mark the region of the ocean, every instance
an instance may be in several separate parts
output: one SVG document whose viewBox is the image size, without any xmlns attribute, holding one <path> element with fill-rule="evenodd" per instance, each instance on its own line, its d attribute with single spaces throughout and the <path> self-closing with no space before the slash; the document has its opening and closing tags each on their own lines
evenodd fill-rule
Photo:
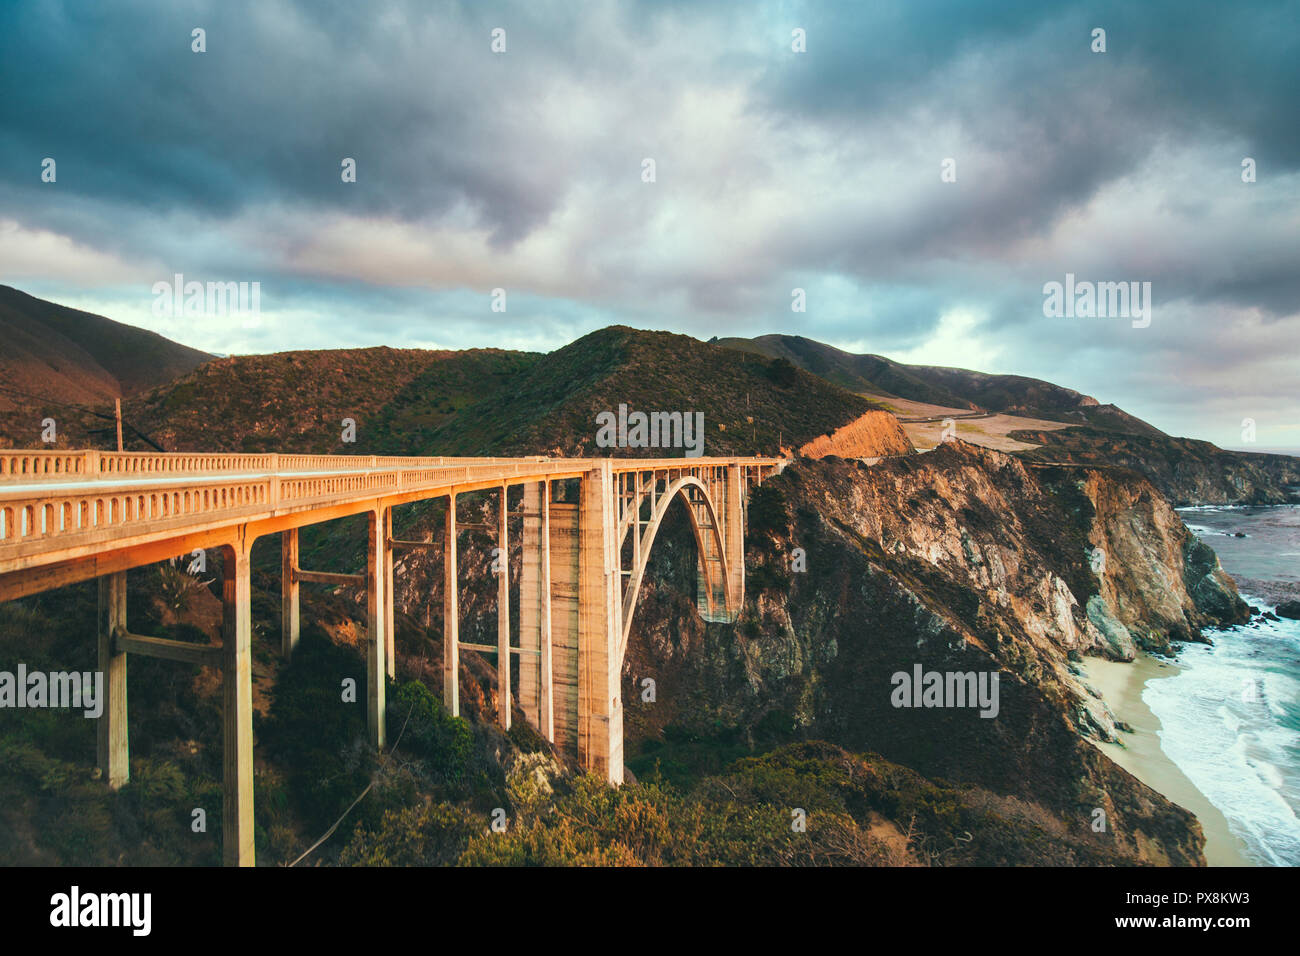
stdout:
<svg viewBox="0 0 1300 956">
<path fill-rule="evenodd" d="M 1206 631 L 1214 645 L 1186 644 L 1176 654 L 1181 669 L 1175 676 L 1148 681 L 1141 698 L 1161 722 L 1160 740 L 1163 751 L 1226 818 L 1230 829 L 1244 844 L 1247 857 L 1260 865 L 1300 865 L 1300 620 L 1253 620 L 1247 625 Z M 1280 506 L 1203 506 L 1178 509 L 1187 527 L 1216 551 L 1225 570 L 1237 580 L 1243 599 L 1265 611 L 1287 596 L 1300 596 L 1300 505 Z"/>
</svg>

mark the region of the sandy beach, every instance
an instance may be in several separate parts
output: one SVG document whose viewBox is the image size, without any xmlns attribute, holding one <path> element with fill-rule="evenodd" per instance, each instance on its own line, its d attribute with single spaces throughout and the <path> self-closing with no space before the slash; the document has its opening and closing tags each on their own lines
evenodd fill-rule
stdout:
<svg viewBox="0 0 1300 956">
<path fill-rule="evenodd" d="M 1171 677 L 1180 671 L 1176 664 L 1141 654 L 1131 664 L 1088 658 L 1083 665 L 1089 683 L 1098 690 L 1117 717 L 1132 727 L 1134 732 L 1121 734 L 1123 746 L 1092 741 L 1116 763 L 1171 801 L 1192 812 L 1200 822 L 1206 837 L 1205 854 L 1210 866 L 1246 866 L 1255 865 L 1245 856 L 1242 842 L 1231 833 L 1225 818 L 1191 782 L 1161 748 L 1158 733 L 1161 723 L 1142 700 L 1142 690 L 1149 680 Z"/>
</svg>

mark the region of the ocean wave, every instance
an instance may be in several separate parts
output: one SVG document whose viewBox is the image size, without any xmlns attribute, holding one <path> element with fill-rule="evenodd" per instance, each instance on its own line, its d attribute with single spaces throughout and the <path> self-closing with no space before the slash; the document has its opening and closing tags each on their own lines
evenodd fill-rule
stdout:
<svg viewBox="0 0 1300 956">
<path fill-rule="evenodd" d="M 1265 865 L 1300 865 L 1300 671 L 1300 621 L 1261 621 L 1259 627 L 1218 629 L 1213 645 L 1187 645 L 1177 655 L 1181 670 L 1176 676 L 1149 681 L 1143 691 L 1143 700 L 1161 722 L 1160 746 L 1187 777 L 1225 817 L 1232 832 L 1244 842 L 1249 858 Z M 1267 602 L 1243 593 L 1248 602 L 1266 606 Z"/>
</svg>

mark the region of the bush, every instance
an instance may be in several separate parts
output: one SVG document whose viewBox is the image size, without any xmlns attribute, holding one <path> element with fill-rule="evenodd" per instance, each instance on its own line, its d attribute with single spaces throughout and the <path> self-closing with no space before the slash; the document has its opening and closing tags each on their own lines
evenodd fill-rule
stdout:
<svg viewBox="0 0 1300 956">
<path fill-rule="evenodd" d="M 767 365 L 766 374 L 767 378 L 775 384 L 784 388 L 792 387 L 798 380 L 798 370 L 789 360 L 783 357 L 776 357 Z"/>
<path fill-rule="evenodd" d="M 787 533 L 789 526 L 789 516 L 786 497 L 782 490 L 772 483 L 768 482 L 754 488 L 750 495 L 747 518 L 749 535 L 766 534 L 777 537 Z"/>
<path fill-rule="evenodd" d="M 465 850 L 471 838 L 486 829 L 484 823 L 457 807 L 436 803 L 426 803 L 419 806 L 387 811 L 376 828 L 358 830 L 340 857 L 340 864 L 352 866 L 443 866 L 455 864 Z"/>
<path fill-rule="evenodd" d="M 375 755 L 366 745 L 364 670 L 355 654 L 318 633 L 305 632 L 291 664 L 281 671 L 268 719 L 258 730 L 259 741 L 284 770 L 290 802 L 310 831 L 320 831 L 332 824 L 369 782 Z M 346 703 L 341 700 L 341 681 L 350 677 L 359 689 L 358 702 Z"/>
<path fill-rule="evenodd" d="M 421 682 L 413 681 L 402 685 L 388 707 L 389 739 L 396 742 L 401 734 L 400 747 L 404 752 L 421 759 L 432 782 L 446 786 L 457 792 L 463 792 L 470 780 L 474 749 L 474 736 L 466 719 L 449 715 L 440 702 Z"/>
</svg>

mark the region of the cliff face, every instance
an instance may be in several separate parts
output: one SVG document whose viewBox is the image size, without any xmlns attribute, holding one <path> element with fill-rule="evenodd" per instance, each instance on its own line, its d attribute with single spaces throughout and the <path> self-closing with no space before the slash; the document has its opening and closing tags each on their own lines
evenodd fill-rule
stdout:
<svg viewBox="0 0 1300 956">
<path fill-rule="evenodd" d="M 1246 612 L 1231 583 L 1190 536 L 1166 501 L 1142 477 L 1122 471 L 1033 467 L 1000 453 L 954 441 L 929 454 L 866 467 L 832 458 L 794 465 L 755 493 L 749 508 L 747 608 L 738 626 L 706 625 L 693 615 L 680 589 L 690 576 L 692 547 L 681 528 L 669 530 L 637 609 L 624 677 L 629 753 L 666 732 L 708 736 L 723 727 L 740 727 L 753 738 L 780 733 L 824 739 L 858 751 L 873 751 L 930 777 L 969 784 L 1034 804 L 1082 845 L 1103 846 L 1117 861 L 1200 862 L 1201 833 L 1195 820 L 1107 760 L 1080 735 L 1114 737 L 1114 718 L 1084 683 L 1072 659 L 1083 653 L 1129 658 L 1136 643 L 1164 649 L 1172 639 L 1195 639 L 1206 622 L 1239 619 Z M 924 672 L 999 674 L 997 714 L 982 717 L 976 707 L 897 707 L 897 674 L 912 675 L 918 664 Z M 642 703 L 638 682 L 649 675 L 657 682 L 656 702 Z M 1099 809 L 1108 823 L 1104 834 L 1091 829 Z M 1098 547 L 1107 555 L 1094 572 Z"/>
<path fill-rule="evenodd" d="M 842 458 L 875 458 L 909 454 L 915 451 L 914 447 L 896 418 L 892 413 L 881 411 L 869 411 L 829 435 L 819 436 L 799 449 L 799 454 L 808 458 L 818 459 L 833 455 Z"/>
<path fill-rule="evenodd" d="M 1275 504 L 1298 500 L 1293 489 L 1300 485 L 1300 459 L 1284 455 L 1229 452 L 1203 441 L 1174 437 L 1113 433 L 1091 428 L 1075 428 L 1058 431 L 1013 431 L 1012 438 L 1041 446 L 1024 455 L 1033 460 L 1123 466 L 1145 475 L 1175 506 L 1195 504 Z"/>
<path fill-rule="evenodd" d="M 1220 566 L 1216 554 L 1189 531 L 1167 500 L 1143 477 L 1110 470 L 1047 467 L 1039 470 L 1039 480 L 1063 503 L 1080 494 L 1086 505 L 1074 513 L 1075 521 L 1087 531 L 1089 567 L 1096 576 L 1096 589 L 1090 589 L 1084 606 L 1091 632 L 1098 631 L 1105 642 L 1092 641 L 1088 649 L 1122 660 L 1132 659 L 1137 648 L 1169 654 L 1172 641 L 1200 641 L 1200 628 L 1209 624 L 1243 623 L 1250 614 L 1236 594 L 1235 584 Z"/>
</svg>

